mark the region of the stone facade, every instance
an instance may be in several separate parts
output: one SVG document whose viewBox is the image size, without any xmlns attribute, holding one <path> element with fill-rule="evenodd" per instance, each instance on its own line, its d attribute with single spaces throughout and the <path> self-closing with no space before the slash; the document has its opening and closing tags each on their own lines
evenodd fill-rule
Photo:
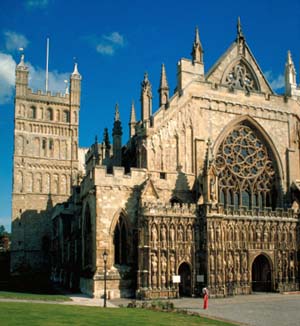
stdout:
<svg viewBox="0 0 300 326">
<path fill-rule="evenodd" d="M 28 87 L 29 71 L 24 62 L 24 55 L 16 69 L 16 87 L 15 112 L 13 179 L 12 212 L 12 240 L 11 251 L 12 255 L 11 266 L 12 272 L 18 274 L 32 269 L 44 271 L 49 269 L 49 259 L 51 240 L 51 210 L 57 203 L 66 201 L 70 195 L 72 185 L 77 182 L 78 168 L 78 133 L 81 78 L 76 68 L 70 79 L 70 93 L 53 95 L 49 92 L 45 94 L 40 91 L 34 92 Z"/>
<path fill-rule="evenodd" d="M 136 122 L 135 107 L 132 103 L 129 126 L 130 138 L 125 146 L 121 146 L 122 130 L 118 106 L 116 106 L 112 145 L 106 129 L 101 144 L 97 139 L 85 153 L 85 173 L 68 198 L 60 198 L 61 202 L 54 209 L 40 208 L 52 215 L 52 278 L 71 288 L 79 288 L 84 292 L 98 297 L 104 295 L 104 268 L 103 253 L 108 252 L 107 271 L 107 289 L 109 298 L 135 295 L 143 298 L 176 297 L 180 295 L 200 295 L 203 286 L 207 286 L 214 297 L 250 293 L 254 291 L 272 291 L 299 290 L 299 204 L 300 200 L 299 137 L 299 91 L 295 79 L 295 69 L 289 52 L 286 67 L 286 95 L 275 95 L 248 47 L 239 22 L 236 40 L 210 70 L 204 74 L 203 50 L 197 29 L 192 49 L 192 60 L 182 59 L 178 62 L 178 83 L 174 94 L 170 97 L 165 68 L 163 64 L 159 89 L 160 107 L 152 114 L 152 86 L 146 73 L 141 86 L 141 120 Z M 17 174 L 18 155 L 15 154 L 15 179 Z M 72 161 L 75 170 L 78 174 L 78 161 Z M 50 224 L 45 224 L 46 231 L 51 231 Z M 21 236 L 13 229 L 16 240 Z M 175 282 L 179 274 L 181 283 Z M 80 157 L 85 152 L 79 149 Z"/>
</svg>

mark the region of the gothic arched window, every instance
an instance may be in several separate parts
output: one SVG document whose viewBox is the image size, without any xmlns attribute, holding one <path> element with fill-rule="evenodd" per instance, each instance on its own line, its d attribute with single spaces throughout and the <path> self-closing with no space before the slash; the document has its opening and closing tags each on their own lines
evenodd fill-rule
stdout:
<svg viewBox="0 0 300 326">
<path fill-rule="evenodd" d="M 127 264 L 127 254 L 128 256 L 127 247 L 127 233 L 126 226 L 124 221 L 124 217 L 121 215 L 115 228 L 114 235 L 114 263 L 117 264 L 121 265 L 123 264 Z"/>
<path fill-rule="evenodd" d="M 224 205 L 231 204 L 236 210 L 241 206 L 251 209 L 253 207 L 258 207 L 261 209 L 268 207 L 276 208 L 277 194 L 276 190 L 275 169 L 274 162 L 266 145 L 260 138 L 257 132 L 246 124 L 242 124 L 233 128 L 233 129 L 222 142 L 218 150 L 216 158 L 216 166 L 219 178 L 219 188 L 220 200 Z M 230 199 L 226 203 L 227 193 Z"/>
</svg>

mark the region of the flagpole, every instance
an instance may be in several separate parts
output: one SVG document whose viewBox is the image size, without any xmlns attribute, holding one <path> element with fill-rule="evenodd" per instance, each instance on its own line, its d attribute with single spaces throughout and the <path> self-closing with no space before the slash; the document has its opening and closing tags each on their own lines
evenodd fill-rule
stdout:
<svg viewBox="0 0 300 326">
<path fill-rule="evenodd" d="M 45 89 L 47 93 L 48 91 L 48 73 L 49 57 L 49 37 L 47 37 L 46 53 L 46 74 Z"/>
</svg>

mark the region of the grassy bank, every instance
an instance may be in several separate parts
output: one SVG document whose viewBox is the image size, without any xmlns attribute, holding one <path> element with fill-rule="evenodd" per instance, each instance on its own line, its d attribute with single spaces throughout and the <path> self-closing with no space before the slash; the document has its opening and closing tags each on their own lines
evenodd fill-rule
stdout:
<svg viewBox="0 0 300 326">
<path fill-rule="evenodd" d="M 53 301 L 71 301 L 71 299 L 70 298 L 63 295 L 51 294 L 36 294 L 28 293 L 14 292 L 0 291 L 0 298 L 11 299 L 30 300 L 34 300 Z"/>
<path fill-rule="evenodd" d="M 190 326 L 233 326 L 232 324 L 208 319 L 197 316 L 190 316 L 172 312 L 168 313 L 152 311 L 144 309 L 114 308 L 106 308 L 74 306 L 68 306 L 56 304 L 48 304 L 5 302 L 0 302 L 0 307 L 1 325 L 10 326 L 42 326 L 79 325 L 124 326 L 133 326 L 137 325 L 150 326 L 162 326 L 166 325 L 179 326 L 189 325 Z"/>
</svg>

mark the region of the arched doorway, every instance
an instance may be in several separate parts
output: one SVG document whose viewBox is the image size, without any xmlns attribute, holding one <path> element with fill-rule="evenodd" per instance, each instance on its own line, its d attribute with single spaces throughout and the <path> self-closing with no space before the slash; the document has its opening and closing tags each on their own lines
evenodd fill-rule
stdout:
<svg viewBox="0 0 300 326">
<path fill-rule="evenodd" d="M 271 291 L 272 287 L 271 280 L 271 268 L 270 264 L 266 256 L 262 255 L 257 256 L 253 262 L 252 267 L 252 291 L 259 292 L 267 292 Z"/>
<path fill-rule="evenodd" d="M 191 296 L 191 271 L 190 266 L 186 263 L 182 263 L 179 268 L 178 273 L 180 275 L 179 292 L 180 296 Z"/>
</svg>

